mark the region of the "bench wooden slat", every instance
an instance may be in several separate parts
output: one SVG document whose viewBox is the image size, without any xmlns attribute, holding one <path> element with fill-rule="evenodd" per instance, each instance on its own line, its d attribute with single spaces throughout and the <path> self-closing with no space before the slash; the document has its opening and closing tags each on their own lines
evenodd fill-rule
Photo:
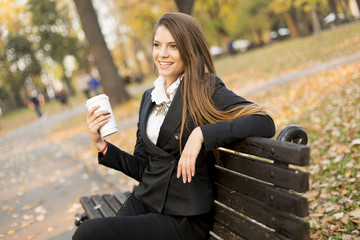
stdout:
<svg viewBox="0 0 360 240">
<path fill-rule="evenodd" d="M 215 233 L 220 239 L 229 240 L 227 239 L 236 240 L 246 240 L 240 236 L 236 233 L 235 233 L 229 229 L 225 226 L 221 224 L 216 221 L 214 221 L 212 225 L 212 229 L 213 233 Z M 214 237 L 213 239 L 218 239 Z"/>
<path fill-rule="evenodd" d="M 121 206 L 121 204 L 111 195 L 109 194 L 105 194 L 102 196 L 105 201 L 111 208 L 115 213 L 117 213 Z"/>
<path fill-rule="evenodd" d="M 305 166 L 309 164 L 310 158 L 310 148 L 304 145 L 286 142 L 271 139 L 255 137 L 250 137 L 238 143 L 235 143 L 225 147 L 240 152 L 250 154 L 265 158 L 299 166 Z"/>
<path fill-rule="evenodd" d="M 253 219 L 269 227 L 274 229 L 279 232 L 288 237 L 295 240 L 299 240 L 308 239 L 309 223 L 286 213 L 275 209 L 268 206 L 256 200 L 250 198 L 235 191 L 215 183 L 216 187 L 216 199 L 223 204 Z"/>
<path fill-rule="evenodd" d="M 80 203 L 81 203 L 89 219 L 98 218 L 99 218 L 103 217 L 99 210 L 95 209 L 94 210 L 95 205 L 91 200 L 89 197 L 81 197 L 80 199 Z"/>
<path fill-rule="evenodd" d="M 298 192 L 304 192 L 308 191 L 309 187 L 309 173 L 301 171 L 284 167 L 267 162 L 235 154 L 236 153 L 227 153 L 223 152 L 221 155 L 222 159 L 223 167 L 244 174 L 273 184 L 279 187 L 281 187 L 294 190 Z"/>
<path fill-rule="evenodd" d="M 307 198 L 283 189 L 280 189 L 262 182 L 257 181 L 249 178 L 245 176 L 236 175 L 225 170 L 217 166 L 217 175 L 218 177 L 216 181 L 221 185 L 225 186 L 247 196 L 258 200 L 268 205 L 277 209 L 292 213 L 300 217 L 308 216 L 309 212 L 308 207 L 308 202 Z"/>
<path fill-rule="evenodd" d="M 234 232 L 240 235 L 243 239 L 258 240 L 263 240 L 267 239 L 276 240 L 286 240 L 289 239 L 279 234 L 259 225 L 255 222 L 249 220 L 242 216 L 238 213 L 227 208 L 218 203 L 216 203 L 214 207 L 214 211 L 215 215 L 214 220 L 219 224 L 225 226 L 225 232 L 230 231 Z M 224 232 L 223 233 L 224 228 L 217 228 L 212 230 L 218 235 L 225 239 Z"/>
<path fill-rule="evenodd" d="M 99 210 L 104 217 L 111 217 L 115 216 L 115 213 L 104 200 L 103 198 L 98 195 L 93 195 L 95 196 L 91 196 L 91 200 L 93 201 L 96 206 L 100 206 Z"/>
</svg>

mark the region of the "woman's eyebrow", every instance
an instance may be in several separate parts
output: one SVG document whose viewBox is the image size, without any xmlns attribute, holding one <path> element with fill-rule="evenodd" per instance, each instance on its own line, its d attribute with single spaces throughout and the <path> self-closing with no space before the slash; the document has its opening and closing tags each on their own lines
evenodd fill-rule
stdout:
<svg viewBox="0 0 360 240">
<path fill-rule="evenodd" d="M 176 44 L 176 42 L 174 41 L 170 41 L 172 42 L 165 42 L 168 44 Z M 161 43 L 161 41 L 154 39 L 153 42 Z"/>
</svg>

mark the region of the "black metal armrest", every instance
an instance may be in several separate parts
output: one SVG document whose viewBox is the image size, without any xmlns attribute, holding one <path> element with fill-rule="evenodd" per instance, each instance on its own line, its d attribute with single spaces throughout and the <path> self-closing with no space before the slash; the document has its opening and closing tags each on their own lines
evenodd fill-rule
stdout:
<svg viewBox="0 0 360 240">
<path fill-rule="evenodd" d="M 308 137 L 306 132 L 304 129 L 297 125 L 290 125 L 282 130 L 279 134 L 277 138 L 277 140 L 289 142 L 306 145 L 308 141 Z"/>
</svg>

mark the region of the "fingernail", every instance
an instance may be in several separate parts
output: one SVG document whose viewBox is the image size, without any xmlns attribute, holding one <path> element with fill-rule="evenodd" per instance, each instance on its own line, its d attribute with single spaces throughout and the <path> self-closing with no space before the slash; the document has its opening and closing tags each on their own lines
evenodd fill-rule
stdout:
<svg viewBox="0 0 360 240">
<path fill-rule="evenodd" d="M 184 178 L 183 181 L 184 185 L 186 182 L 186 180 Z"/>
</svg>

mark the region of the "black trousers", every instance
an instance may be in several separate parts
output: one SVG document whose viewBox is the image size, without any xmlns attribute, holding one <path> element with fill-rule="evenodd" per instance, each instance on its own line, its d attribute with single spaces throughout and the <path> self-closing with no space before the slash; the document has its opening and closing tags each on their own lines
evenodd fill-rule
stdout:
<svg viewBox="0 0 360 240">
<path fill-rule="evenodd" d="M 139 201 L 131 194 L 125 203 L 115 217 L 110 217 L 88 220 L 82 223 L 77 229 L 73 236 L 72 240 L 143 240 L 188 240 L 207 239 L 208 237 L 211 216 L 208 214 L 193 216 L 174 216 L 157 213 L 144 204 Z"/>
</svg>

